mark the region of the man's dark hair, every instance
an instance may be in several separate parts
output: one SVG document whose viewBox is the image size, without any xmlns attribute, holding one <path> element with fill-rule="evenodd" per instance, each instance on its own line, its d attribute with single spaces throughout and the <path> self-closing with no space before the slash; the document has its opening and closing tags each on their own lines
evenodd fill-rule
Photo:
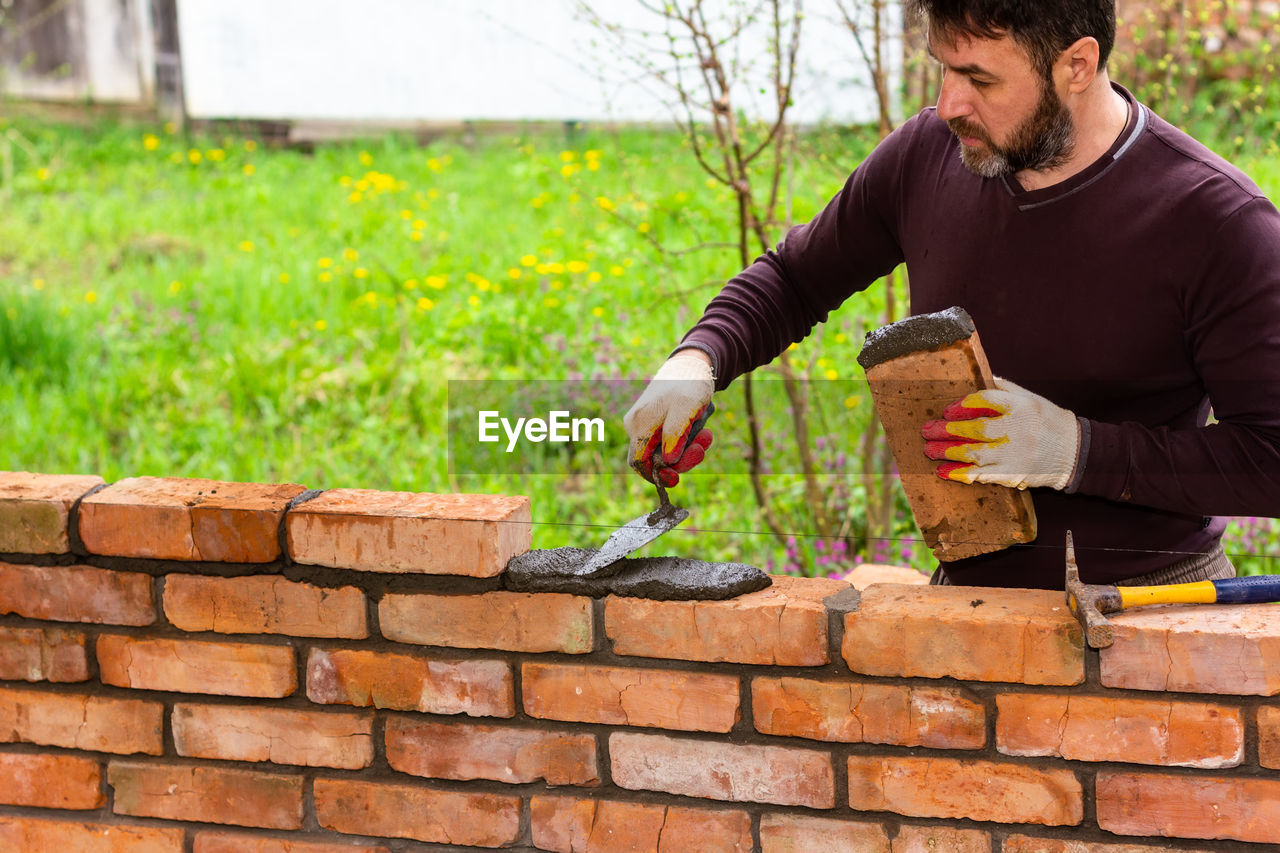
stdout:
<svg viewBox="0 0 1280 853">
<path fill-rule="evenodd" d="M 1047 79 L 1058 55 L 1081 37 L 1092 36 L 1099 44 L 1099 71 L 1105 66 L 1115 40 L 1115 0 L 907 0 L 908 11 L 915 13 L 928 30 L 946 38 L 961 36 L 992 39 L 1008 35 L 1027 51 L 1035 68 Z"/>
</svg>

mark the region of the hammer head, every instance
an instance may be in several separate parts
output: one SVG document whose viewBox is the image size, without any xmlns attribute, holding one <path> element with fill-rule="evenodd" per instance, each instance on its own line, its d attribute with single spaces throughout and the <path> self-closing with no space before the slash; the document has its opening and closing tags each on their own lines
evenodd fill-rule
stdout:
<svg viewBox="0 0 1280 853">
<path fill-rule="evenodd" d="M 1066 542 L 1066 574 L 1065 586 L 1066 600 L 1070 609 L 1083 626 L 1087 643 L 1091 648 L 1100 649 L 1110 646 L 1114 641 L 1113 627 L 1103 614 L 1119 611 L 1122 607 L 1119 591 L 1114 585 L 1102 585 L 1084 584 L 1080 581 L 1072 534 L 1068 530 Z"/>
</svg>

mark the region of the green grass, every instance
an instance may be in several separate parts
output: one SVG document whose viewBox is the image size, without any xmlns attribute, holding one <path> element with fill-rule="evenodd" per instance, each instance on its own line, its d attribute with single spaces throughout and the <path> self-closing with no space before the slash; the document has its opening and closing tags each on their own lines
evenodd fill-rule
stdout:
<svg viewBox="0 0 1280 853">
<path fill-rule="evenodd" d="M 677 254 L 658 251 L 732 239 L 727 190 L 711 187 L 673 134 L 640 131 L 488 137 L 471 147 L 445 141 L 422 147 L 396 136 L 303 151 L 271 149 L 242 138 L 189 138 L 160 129 L 110 125 L 79 129 L 24 122 L 2 126 L 23 136 L 33 152 L 14 146 L 14 180 L 0 189 L 0 411 L 3 415 L 0 469 L 99 474 L 110 480 L 142 475 L 295 482 L 314 488 L 354 487 L 419 491 L 498 491 L 532 496 L 536 547 L 596 544 L 616 525 L 650 508 L 655 495 L 617 459 L 574 458 L 560 475 L 450 474 L 446 437 L 448 380 L 564 380 L 649 376 L 738 263 L 735 251 L 715 248 Z M 682 528 L 663 539 L 662 551 L 827 570 L 801 521 L 794 546 L 765 535 L 745 477 L 727 465 L 688 476 L 676 492 L 703 531 Z M 832 134 L 816 141 L 795 175 L 794 219 L 805 220 L 837 189 L 870 142 L 865 137 Z M 874 294 L 794 353 L 800 367 L 814 376 L 852 380 L 861 331 L 881 309 Z M 819 423 L 823 436 L 859 435 L 869 407 L 833 382 Z M 929 564 L 901 512 L 892 542 L 860 543 L 869 557 Z M 714 423 L 724 460 L 740 454 L 740 397 L 733 395 Z M 1280 196 L 1280 165 L 1262 157 L 1242 162 L 1274 197 Z M 842 511 L 856 530 L 862 481 L 843 477 Z M 777 477 L 785 508 L 801 501 L 796 477 Z M 771 448 L 786 447 L 785 421 L 775 420 L 765 438 Z M 828 468 L 853 447 L 823 449 Z M 778 450 L 774 469 L 794 468 Z"/>
</svg>

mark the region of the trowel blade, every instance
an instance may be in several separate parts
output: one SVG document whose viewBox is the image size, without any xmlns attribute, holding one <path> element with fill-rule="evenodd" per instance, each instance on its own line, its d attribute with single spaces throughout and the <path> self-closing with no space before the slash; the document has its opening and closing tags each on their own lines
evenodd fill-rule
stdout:
<svg viewBox="0 0 1280 853">
<path fill-rule="evenodd" d="M 660 513 L 650 513 L 634 519 L 615 531 L 592 558 L 571 573 L 577 577 L 605 577 L 621 569 L 620 560 L 677 526 L 689 517 L 689 510 L 677 507 L 670 507 L 670 511 L 662 514 L 650 524 L 650 519 Z"/>
</svg>

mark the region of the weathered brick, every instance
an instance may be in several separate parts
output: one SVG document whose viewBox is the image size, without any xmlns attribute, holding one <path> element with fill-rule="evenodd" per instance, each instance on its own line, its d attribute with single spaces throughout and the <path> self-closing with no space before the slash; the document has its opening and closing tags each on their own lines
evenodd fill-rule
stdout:
<svg viewBox="0 0 1280 853">
<path fill-rule="evenodd" d="M 1106 697 L 1011 693 L 998 696 L 997 745 L 1001 753 L 1017 756 L 1055 756 L 1077 761 L 1102 761 L 1207 768 L 1234 767 L 1243 761 L 1244 724 L 1240 710 L 1215 704 Z"/>
<path fill-rule="evenodd" d="M 469 649 L 481 648 L 528 652 L 559 652 L 578 654 L 591 652 L 593 644 L 593 619 L 590 598 L 556 593 L 539 594 L 495 591 L 476 595 L 388 594 L 379 602 L 379 622 L 383 636 L 396 642 Z"/>
<path fill-rule="evenodd" d="M 760 853 L 845 853 L 850 850 L 862 853 L 894 853 L 886 829 L 879 823 L 793 815 L 767 814 L 760 819 Z"/>
<path fill-rule="evenodd" d="M 196 758 L 270 762 L 280 764 L 359 770 L 370 765 L 373 756 L 372 718 L 369 714 L 304 711 L 252 706 L 200 705 L 179 703 L 174 706 L 172 717 L 174 739 L 178 755 Z"/>
<path fill-rule="evenodd" d="M 252 697 L 277 698 L 292 694 L 297 687 L 293 649 L 288 646 L 128 637 L 120 635 L 103 635 L 98 638 L 97 649 L 101 681 L 106 684 L 137 689 Z"/>
<path fill-rule="evenodd" d="M 58 475 L 0 471 L 0 553 L 45 554 L 64 554 L 70 552 L 68 529 L 70 509 L 78 499 L 104 482 L 100 476 Z"/>
<path fill-rule="evenodd" d="M 412 839 L 443 844 L 497 847 L 513 844 L 520 835 L 521 798 L 493 794 L 446 791 L 417 786 L 372 783 L 351 780 L 316 779 L 313 786 L 316 816 L 321 826 L 343 833 Z"/>
<path fill-rule="evenodd" d="M 119 823 L 101 824 L 86 823 L 80 820 L 51 820 L 0 815 L 0 851 L 7 853 L 126 853 L 183 853 L 185 832 L 179 827 L 133 826 Z"/>
<path fill-rule="evenodd" d="M 278 528 L 289 501 L 306 490 L 301 485 L 241 483 L 196 479 L 140 477 L 119 481 L 81 501 L 79 532 L 90 554 L 190 561 L 269 563 L 280 556 Z"/>
<path fill-rule="evenodd" d="M 82 632 L 52 628 L 16 628 L 0 627 L 0 680 L 46 681 L 53 682 L 77 682 L 88 680 L 87 654 L 85 648 L 85 636 Z"/>
<path fill-rule="evenodd" d="M 155 619 L 151 577 L 142 573 L 113 571 L 85 566 L 41 566 L 19 565 L 0 562 L 0 614 L 10 613 L 41 620 L 138 626 L 151 625 Z"/>
<path fill-rule="evenodd" d="M 333 843 L 318 841 L 308 841 L 295 838 L 284 838 L 257 836 L 239 832 L 226 832 L 209 830 L 200 832 L 195 836 L 194 853 L 391 853 L 385 846 L 345 842 Z"/>
<path fill-rule="evenodd" d="M 991 853 L 993 847 L 992 836 L 985 831 L 941 826 L 909 826 L 903 825 L 892 844 L 892 853 L 942 853 Z"/>
<path fill-rule="evenodd" d="M 856 810 L 889 811 L 908 816 L 943 818 L 963 818 L 1004 823 L 1032 823 L 1048 825 L 1077 825 L 1083 818 L 1083 788 L 1074 774 L 1066 769 L 1042 769 L 1012 763 L 911 756 L 851 756 L 848 760 L 849 806 Z"/>
<path fill-rule="evenodd" d="M 752 704 L 755 728 L 765 734 L 842 742 L 863 742 L 959 749 L 979 749 L 986 745 L 985 713 L 982 703 L 961 689 L 842 681 L 818 681 L 795 678 L 761 677 L 752 681 Z"/>
<path fill-rule="evenodd" d="M 1001 853 L 1164 853 L 1167 847 L 1122 843 L 1103 843 L 1088 841 L 1050 839 L 1018 835 L 1013 835 L 1005 839 L 1001 848 Z M 1178 848 L 1185 853 L 1212 853 L 1206 849 L 1194 849 Z"/>
<path fill-rule="evenodd" d="M 1100 771 L 1096 782 L 1098 826 L 1118 835 L 1211 839 L 1225 839 L 1274 844 L 1280 843 L 1280 779 L 1233 778 Z"/>
<path fill-rule="evenodd" d="M 1280 670 L 1273 663 L 1280 658 L 1280 604 L 1260 604 L 1247 607 L 1228 605 L 1188 607 L 1171 606 L 1139 609 L 1112 615 L 1115 643 L 1101 652 L 1101 678 L 1105 686 L 1142 690 L 1188 692 L 1207 694 L 1274 695 L 1280 692 Z"/>
<path fill-rule="evenodd" d="M 673 738 L 661 735 L 615 732 L 609 738 L 612 778 L 619 787 L 635 790 L 650 790 L 710 799 L 830 808 L 834 807 L 834 771 L 829 753 L 788 747 L 747 745 Z"/>
<path fill-rule="evenodd" d="M 49 808 L 86 810 L 99 808 L 106 802 L 101 786 L 101 769 L 98 761 L 84 757 L 68 755 L 0 753 L 0 804 Z"/>
<path fill-rule="evenodd" d="M 289 513 L 286 523 L 289 551 L 295 562 L 365 571 L 440 574 L 492 577 L 501 573 L 510 559 L 529 550 L 531 539 L 531 512 L 528 498 L 487 495 L 435 494 L 344 489 L 335 489 L 302 504 Z"/>
<path fill-rule="evenodd" d="M 691 731 L 728 732 L 740 718 L 738 677 L 734 676 L 667 670 L 537 663 L 525 663 L 522 668 L 523 710 L 532 717 L 578 722 L 624 725 Z"/>
<path fill-rule="evenodd" d="M 842 654 L 851 671 L 869 675 L 940 678 L 1032 684 L 1078 684 L 1084 680 L 1083 634 L 1079 623 L 1070 612 L 1060 592 L 1033 590 L 880 584 L 864 590 L 858 609 L 846 615 Z"/>
<path fill-rule="evenodd" d="M 368 637 L 365 595 L 356 587 L 325 588 L 270 575 L 230 578 L 175 574 L 166 576 L 163 603 L 166 616 L 175 627 L 185 631 L 210 631 L 227 634 L 262 633 L 309 637 L 360 639 Z"/>
<path fill-rule="evenodd" d="M 566 853 L 683 853 L 696 850 L 700 853 L 749 853 L 753 848 L 750 814 L 743 811 L 714 810 L 673 806 L 551 796 L 536 796 L 531 799 L 532 842 L 538 849 Z"/>
<path fill-rule="evenodd" d="M 302 823 L 303 777 L 194 764 L 112 761 L 108 767 L 108 782 L 114 791 L 113 810 L 116 814 L 277 829 L 299 829 Z"/>
<path fill-rule="evenodd" d="M 1274 707 L 1263 707 L 1258 709 L 1257 718 L 1257 724 L 1259 740 L 1259 763 L 1264 767 L 1275 769 L 1280 769 L 1280 708 Z"/>
<path fill-rule="evenodd" d="M 385 737 L 387 760 L 394 770 L 416 776 L 460 780 L 484 779 L 514 784 L 544 780 L 550 785 L 593 785 L 599 782 L 595 736 L 588 733 L 560 732 L 502 726 L 429 722 L 405 717 L 393 717 L 387 720 Z"/>
<path fill-rule="evenodd" d="M 159 755 L 162 751 L 162 729 L 164 708 L 161 703 L 137 699 L 124 699 L 63 693 L 48 693 L 36 690 L 0 688 L 0 741 L 26 743 L 120 754 L 141 753 Z"/>
<path fill-rule="evenodd" d="M 656 601 L 637 598 L 610 597 L 606 601 L 605 627 L 616 654 L 622 655 L 700 661 L 721 661 L 780 666 L 814 666 L 828 663 L 827 615 L 821 599 L 849 588 L 847 583 L 829 579 L 777 576 L 769 588 L 725 601 Z"/>
<path fill-rule="evenodd" d="M 514 680 L 510 665 L 500 660 L 448 660 L 361 650 L 313 649 L 309 653 L 307 668 L 307 696 L 313 702 L 321 704 L 342 704 L 438 714 L 463 714 L 474 717 L 511 717 L 515 714 Z"/>
</svg>

